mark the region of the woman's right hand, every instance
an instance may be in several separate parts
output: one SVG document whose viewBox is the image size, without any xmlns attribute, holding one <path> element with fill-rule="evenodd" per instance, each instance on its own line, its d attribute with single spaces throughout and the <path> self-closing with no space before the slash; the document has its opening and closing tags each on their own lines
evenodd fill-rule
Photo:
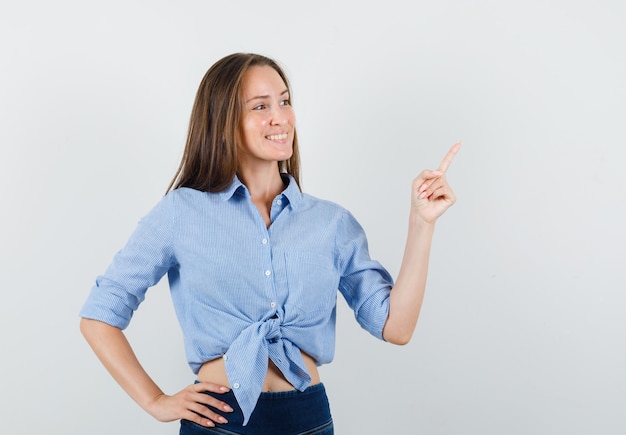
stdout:
<svg viewBox="0 0 626 435">
<path fill-rule="evenodd" d="M 228 413 L 233 412 L 232 407 L 208 394 L 204 394 L 204 392 L 211 392 L 221 394 L 228 392 L 230 388 L 220 385 L 207 382 L 200 382 L 188 386 L 179 392 L 171 396 L 164 394 L 157 396 L 154 401 L 149 407 L 148 412 L 159 421 L 166 422 L 182 419 L 188 420 L 205 427 L 213 427 L 217 423 L 228 423 L 227 419 L 220 414 L 212 410 L 209 406 L 215 409 Z"/>
</svg>

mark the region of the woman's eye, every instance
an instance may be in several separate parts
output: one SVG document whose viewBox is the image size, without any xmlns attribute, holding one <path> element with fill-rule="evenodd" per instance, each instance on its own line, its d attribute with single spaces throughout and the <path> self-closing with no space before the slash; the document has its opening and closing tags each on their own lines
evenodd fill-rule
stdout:
<svg viewBox="0 0 626 435">
<path fill-rule="evenodd" d="M 289 99 L 286 99 L 281 101 L 281 105 L 286 106 L 290 106 L 291 104 Z"/>
<path fill-rule="evenodd" d="M 266 107 L 264 106 L 266 105 L 260 104 L 258 105 L 254 107 L 253 106 L 253 110 L 262 110 Z"/>
</svg>

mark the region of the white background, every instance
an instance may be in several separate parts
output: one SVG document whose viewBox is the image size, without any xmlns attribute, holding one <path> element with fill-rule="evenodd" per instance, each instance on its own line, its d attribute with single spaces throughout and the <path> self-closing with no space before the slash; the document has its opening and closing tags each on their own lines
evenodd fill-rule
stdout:
<svg viewBox="0 0 626 435">
<path fill-rule="evenodd" d="M 398 1 L 371 2 L 223 1 L 0 1 L 0 160 L 2 297 L 0 304 L 0 434 L 175 434 L 179 424 L 156 422 L 129 399 L 106 373 L 79 334 L 77 314 L 96 276 L 102 272 L 140 219 L 162 196 L 181 158 L 192 101 L 201 78 L 212 62 L 235 51 L 258 52 L 280 60 L 292 81 L 302 151 L 304 191 L 346 205 L 368 231 L 371 254 L 396 274 L 404 245 L 410 181 L 424 167 L 435 167 L 454 141 L 465 141 L 448 174 L 460 200 L 439 222 L 433 248 L 428 291 L 414 341 L 402 348 L 379 342 L 360 329 L 340 299 L 336 361 L 322 369 L 338 434 L 626 434 L 626 229 L 626 131 L 626 31 L 626 7 L 622 1 Z M 193 381 L 164 281 L 150 292 L 127 332 L 142 362 L 164 390 L 172 393 Z"/>
</svg>

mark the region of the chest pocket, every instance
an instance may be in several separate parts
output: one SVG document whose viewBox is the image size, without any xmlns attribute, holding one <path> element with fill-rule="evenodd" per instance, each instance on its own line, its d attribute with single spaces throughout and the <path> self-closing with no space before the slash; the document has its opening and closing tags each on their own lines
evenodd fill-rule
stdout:
<svg viewBox="0 0 626 435">
<path fill-rule="evenodd" d="M 303 253 L 285 253 L 285 261 L 288 290 L 287 302 L 295 306 L 305 314 L 325 310 L 330 310 L 335 306 L 339 277 L 333 263 L 332 257 L 327 257 L 319 254 Z"/>
</svg>

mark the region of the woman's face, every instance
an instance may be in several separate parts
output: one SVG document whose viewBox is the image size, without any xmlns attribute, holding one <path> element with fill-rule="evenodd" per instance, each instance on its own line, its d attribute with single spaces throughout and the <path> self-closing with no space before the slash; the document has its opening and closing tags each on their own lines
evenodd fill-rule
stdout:
<svg viewBox="0 0 626 435">
<path fill-rule="evenodd" d="M 295 115 L 290 103 L 290 96 L 286 85 L 276 71 L 271 66 L 253 66 L 244 75 L 242 85 L 244 104 L 244 111 L 242 117 L 243 142 L 240 152 L 240 164 L 255 164 L 288 160 L 293 152 L 293 147 L 295 120 Z"/>
</svg>

